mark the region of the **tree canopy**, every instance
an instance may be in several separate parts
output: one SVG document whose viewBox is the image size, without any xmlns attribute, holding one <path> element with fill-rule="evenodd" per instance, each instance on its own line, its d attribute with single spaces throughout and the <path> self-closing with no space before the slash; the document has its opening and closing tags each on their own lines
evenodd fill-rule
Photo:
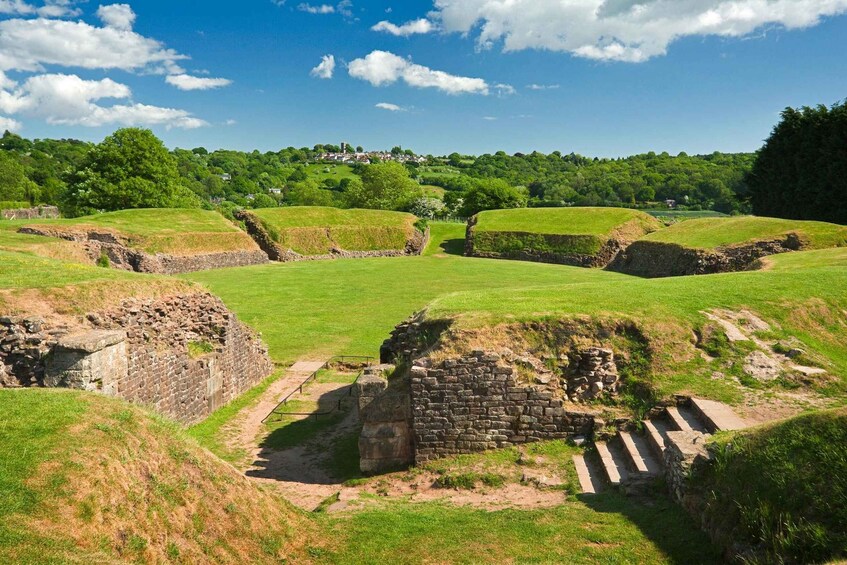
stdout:
<svg viewBox="0 0 847 565">
<path fill-rule="evenodd" d="M 361 172 L 361 183 L 353 183 L 347 188 L 348 201 L 351 207 L 390 210 L 406 210 L 420 194 L 420 187 L 410 176 L 407 168 L 398 162 L 386 162 L 368 166 Z"/>
<path fill-rule="evenodd" d="M 747 182 L 750 188 L 753 209 L 756 214 L 790 219 L 817 220 L 847 224 L 847 101 L 829 108 L 822 106 L 797 109 L 787 108 L 760 153 Z"/>
</svg>

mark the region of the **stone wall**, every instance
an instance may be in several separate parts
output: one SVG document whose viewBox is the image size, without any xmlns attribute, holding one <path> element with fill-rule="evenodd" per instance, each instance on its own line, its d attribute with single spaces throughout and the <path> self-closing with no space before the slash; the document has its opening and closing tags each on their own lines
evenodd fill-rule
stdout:
<svg viewBox="0 0 847 565">
<path fill-rule="evenodd" d="M 60 213 L 58 208 L 54 206 L 40 206 L 38 207 L 19 209 L 12 209 L 0 210 L 0 218 L 6 220 L 49 219 L 60 218 Z"/>
<path fill-rule="evenodd" d="M 648 241 L 638 241 L 627 247 L 608 268 L 612 270 L 632 275 L 651 278 L 699 275 L 742 271 L 751 268 L 758 259 L 772 255 L 801 250 L 803 246 L 801 239 L 795 234 L 790 234 L 782 239 L 719 248 L 714 250 L 693 249 L 674 244 Z"/>
<path fill-rule="evenodd" d="M 268 256 L 261 250 L 245 250 L 178 256 L 158 253 L 154 254 L 144 252 L 130 247 L 124 239 L 111 232 L 94 230 L 82 231 L 68 231 L 38 226 L 21 228 L 19 233 L 24 233 L 58 238 L 76 242 L 82 246 L 92 262 L 96 262 L 103 256 L 108 257 L 110 267 L 129 271 L 170 275 L 212 269 L 247 266 L 268 263 Z"/>
<path fill-rule="evenodd" d="M 0 386 L 63 386 L 100 392 L 151 407 L 160 413 L 186 423 L 196 422 L 258 383 L 274 370 L 266 349 L 256 333 L 239 321 L 220 300 L 209 294 L 201 293 L 148 301 L 129 300 L 113 310 L 89 314 L 81 327 L 49 325 L 38 319 L 0 318 Z"/>
<path fill-rule="evenodd" d="M 595 417 L 592 413 L 571 410 L 557 383 L 542 385 L 525 384 L 518 382 L 515 369 L 503 363 L 499 354 L 476 351 L 469 355 L 455 359 L 448 359 L 428 368 L 426 360 L 420 360 L 412 367 L 410 379 L 413 441 L 416 463 L 442 457 L 506 447 L 535 441 L 559 439 L 590 435 L 594 431 Z"/>
<path fill-rule="evenodd" d="M 411 414 L 408 375 L 389 380 L 385 376 L 394 372 L 394 366 L 381 365 L 368 368 L 355 385 L 359 418 L 363 426 L 359 440 L 360 470 L 366 474 L 391 471 L 408 466 L 414 461 L 410 420 Z"/>
</svg>

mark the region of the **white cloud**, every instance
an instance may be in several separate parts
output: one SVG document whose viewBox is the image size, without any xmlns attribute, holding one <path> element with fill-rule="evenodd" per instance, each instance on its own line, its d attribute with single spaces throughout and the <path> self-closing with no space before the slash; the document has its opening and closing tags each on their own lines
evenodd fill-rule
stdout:
<svg viewBox="0 0 847 565">
<path fill-rule="evenodd" d="M 165 47 L 159 42 L 126 29 L 93 26 L 87 23 L 41 18 L 31 19 L 12 19 L 0 21 L 0 70 L 41 71 L 45 65 L 52 65 L 93 69 L 119 69 L 131 71 L 182 73 L 177 63 L 187 57 Z"/>
<path fill-rule="evenodd" d="M 847 0 L 435 0 L 435 11 L 430 17 L 435 18 L 446 32 L 477 33 L 477 43 L 482 48 L 489 48 L 501 41 L 505 51 L 536 49 L 568 52 L 580 57 L 598 60 L 640 62 L 665 54 L 670 44 L 683 37 L 696 36 L 744 37 L 765 26 L 778 25 L 792 30 L 818 25 L 822 18 L 847 12 Z"/>
<path fill-rule="evenodd" d="M 354 60 L 348 66 L 348 71 L 351 77 L 367 81 L 374 86 L 382 86 L 395 83 L 400 79 L 412 87 L 423 88 L 435 88 L 450 94 L 458 94 L 467 93 L 487 95 L 489 91 L 489 86 L 484 79 L 457 76 L 416 64 L 389 52 L 376 50 L 365 57 Z"/>
<path fill-rule="evenodd" d="M 36 7 L 22 0 L 0 0 L 0 14 L 11 15 L 36 15 L 46 17 L 62 17 L 78 15 L 82 12 L 71 6 L 76 0 L 47 0 L 43 6 Z"/>
<path fill-rule="evenodd" d="M 233 119 L 228 119 L 225 121 L 225 125 L 229 126 L 233 126 L 238 124 L 237 120 Z"/>
<path fill-rule="evenodd" d="M 334 6 L 325 4 L 321 5 L 313 5 L 305 3 L 301 3 L 297 8 L 298 10 L 312 14 L 334 14 L 336 10 Z"/>
<path fill-rule="evenodd" d="M 498 96 L 503 97 L 510 96 L 516 94 L 516 90 L 512 85 L 502 83 L 498 83 L 493 86 Z"/>
<path fill-rule="evenodd" d="M 386 110 L 392 112 L 401 112 L 406 111 L 405 108 L 395 104 L 382 102 L 375 105 L 376 108 Z"/>
<path fill-rule="evenodd" d="M 537 91 L 552 90 L 556 90 L 560 88 L 560 84 L 552 84 L 548 85 L 540 84 L 531 84 L 526 87 L 529 90 Z"/>
<path fill-rule="evenodd" d="M 0 132 L 10 131 L 13 132 L 19 132 L 22 128 L 22 124 L 19 122 L 10 118 L 0 116 Z"/>
<path fill-rule="evenodd" d="M 437 30 L 432 22 L 424 18 L 412 21 L 399 26 L 387 21 L 382 21 L 373 26 L 370 30 L 380 32 L 386 32 L 392 35 L 406 37 L 416 34 L 427 34 Z"/>
<path fill-rule="evenodd" d="M 132 9 L 128 4 L 113 4 L 99 7 L 96 14 L 106 26 L 120 30 L 131 30 L 136 19 L 136 15 Z"/>
<path fill-rule="evenodd" d="M 332 79 L 336 65 L 336 64 L 334 55 L 330 54 L 322 57 L 321 63 L 311 70 L 310 75 L 317 78 L 326 79 Z"/>
<path fill-rule="evenodd" d="M 116 124 L 125 126 L 142 125 L 161 125 L 171 128 L 191 129 L 204 126 L 209 124 L 183 110 L 159 107 L 136 103 L 116 104 L 107 107 L 96 103 L 106 99 L 129 100 L 132 95 L 130 88 L 111 79 L 95 80 L 85 80 L 75 75 L 54 74 L 32 76 L 19 86 L 6 80 L 0 92 L 0 112 L 8 114 L 19 114 L 40 118 L 53 125 L 79 125 L 93 127 Z"/>
<path fill-rule="evenodd" d="M 0 0 L 0 14 L 25 15 L 34 13 L 35 9 L 34 7 L 21 0 Z"/>
<path fill-rule="evenodd" d="M 229 86 L 233 81 L 223 78 L 212 78 L 198 77 L 185 74 L 171 75 L 166 77 L 165 81 L 183 91 L 202 90 L 207 90 Z"/>
</svg>

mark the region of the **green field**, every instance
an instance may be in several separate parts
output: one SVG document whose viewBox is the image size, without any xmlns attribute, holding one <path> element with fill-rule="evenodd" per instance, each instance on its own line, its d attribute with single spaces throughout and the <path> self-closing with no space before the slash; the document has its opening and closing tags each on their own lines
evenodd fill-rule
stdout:
<svg viewBox="0 0 847 565">
<path fill-rule="evenodd" d="M 254 210 L 250 212 L 257 217 L 272 240 L 284 250 L 290 249 L 302 255 L 324 255 L 338 248 L 349 251 L 403 250 L 410 239 L 414 236 L 416 217 L 407 213 L 373 210 L 340 209 L 325 207 L 290 207 Z"/>
<path fill-rule="evenodd" d="M 218 252 L 256 249 L 255 244 L 247 234 L 216 212 L 196 209 L 141 209 L 112 212 L 72 219 L 42 220 L 16 223 L 20 225 L 42 226 L 62 230 L 105 229 L 126 237 L 130 246 L 152 253 L 160 252 L 179 255 L 208 252 Z"/>
<path fill-rule="evenodd" d="M 608 236 L 615 230 L 630 222 L 635 222 L 646 230 L 657 229 L 661 226 L 651 217 L 639 211 L 619 208 L 539 208 L 535 209 L 521 209 L 488 211 L 478 214 L 477 231 L 516 232 L 555 235 L 575 235 Z"/>
<path fill-rule="evenodd" d="M 847 245 L 847 227 L 828 223 L 778 219 L 747 216 L 740 217 L 691 219 L 651 234 L 645 237 L 645 241 L 676 244 L 685 247 L 701 249 L 712 249 L 751 242 L 773 240 L 781 238 L 791 233 L 797 233 L 809 249 L 843 246 Z"/>
<path fill-rule="evenodd" d="M 313 179 L 320 184 L 325 180 L 330 179 L 336 181 L 340 181 L 346 178 L 353 178 L 357 176 L 349 165 L 337 164 L 310 164 L 305 167 L 305 171 L 309 178 Z"/>
</svg>

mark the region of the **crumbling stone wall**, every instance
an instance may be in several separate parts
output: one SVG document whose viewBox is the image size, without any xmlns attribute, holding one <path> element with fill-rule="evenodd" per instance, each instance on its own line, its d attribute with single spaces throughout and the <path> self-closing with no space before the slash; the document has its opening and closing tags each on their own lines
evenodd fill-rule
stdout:
<svg viewBox="0 0 847 565">
<path fill-rule="evenodd" d="M 0 218 L 6 220 L 49 219 L 60 218 L 60 213 L 58 208 L 54 206 L 40 206 L 38 207 L 19 209 L 12 209 L 0 210 Z"/>
<path fill-rule="evenodd" d="M 518 383 L 515 369 L 503 363 L 499 354 L 481 351 L 476 351 L 461 358 L 445 360 L 432 366 L 425 360 L 420 360 L 412 367 L 410 381 L 414 456 L 417 463 L 442 457 L 506 447 L 530 442 L 590 435 L 594 430 L 595 416 L 591 413 L 569 409 L 557 383 L 543 385 Z"/>
<path fill-rule="evenodd" d="M 49 325 L 38 319 L 0 318 L 0 386 L 64 386 L 97 391 L 151 407 L 160 413 L 186 423 L 196 422 L 256 384 L 274 370 L 260 337 L 236 318 L 217 297 L 204 293 L 200 293 L 153 300 L 127 300 L 118 308 L 88 315 L 83 327 Z"/>
<path fill-rule="evenodd" d="M 614 353 L 611 349 L 594 347 L 575 352 L 572 356 L 572 360 L 566 372 L 567 390 L 568 397 L 573 401 L 581 401 L 590 400 L 605 393 L 616 394 L 620 383 L 620 378 L 615 361 Z"/>
<path fill-rule="evenodd" d="M 391 471 L 408 466 L 414 461 L 410 423 L 411 414 L 408 375 L 402 375 L 389 381 L 386 376 L 394 372 L 394 365 L 380 365 L 366 369 L 355 385 L 359 418 L 363 426 L 359 440 L 360 470 L 366 474 Z"/>
<path fill-rule="evenodd" d="M 767 256 L 801 250 L 803 246 L 802 240 L 795 234 L 789 234 L 783 238 L 771 241 L 762 241 L 741 245 L 724 247 L 713 250 L 693 249 L 674 244 L 648 241 L 637 241 L 625 249 L 608 268 L 612 270 L 632 275 L 652 278 L 699 275 L 743 271 L 752 267 L 757 260 Z"/>
<path fill-rule="evenodd" d="M 103 256 L 108 257 L 110 267 L 130 271 L 171 275 L 212 269 L 247 266 L 268 263 L 268 256 L 261 250 L 245 250 L 178 256 L 160 253 L 152 254 L 129 247 L 127 242 L 112 232 L 95 230 L 81 231 L 69 231 L 37 226 L 20 228 L 20 233 L 53 237 L 79 243 L 93 263 Z"/>
</svg>

